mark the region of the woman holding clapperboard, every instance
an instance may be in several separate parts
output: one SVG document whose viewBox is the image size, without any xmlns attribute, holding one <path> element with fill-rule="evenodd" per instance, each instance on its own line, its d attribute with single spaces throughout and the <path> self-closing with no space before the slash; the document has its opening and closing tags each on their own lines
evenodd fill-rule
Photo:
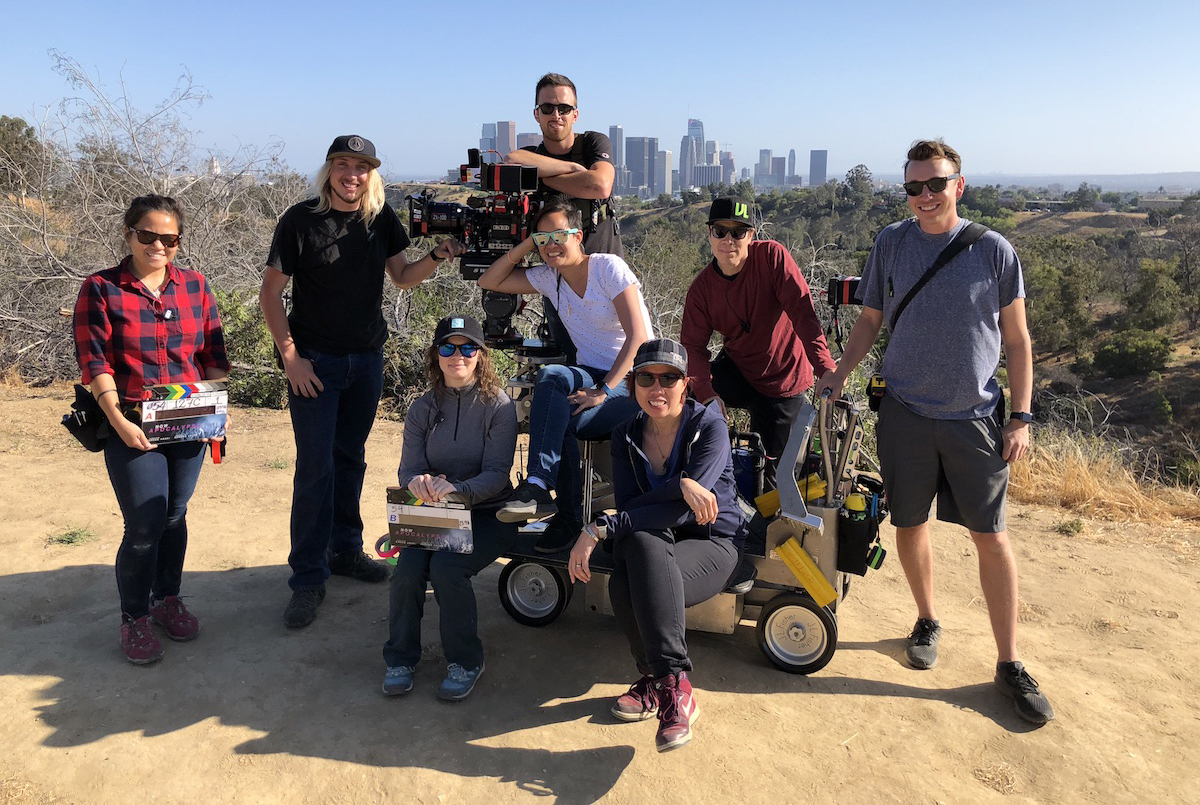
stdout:
<svg viewBox="0 0 1200 805">
<path fill-rule="evenodd" d="M 198 441 L 152 445 L 138 424 L 124 415 L 141 401 L 144 386 L 224 379 L 229 371 L 222 328 L 212 292 L 202 274 L 174 265 L 184 227 L 184 211 L 172 197 L 149 195 L 135 198 L 124 216 L 125 239 L 131 253 L 117 266 L 93 274 L 84 281 L 74 310 L 74 334 L 82 378 L 106 416 L 112 432 L 104 446 L 106 468 L 124 518 L 124 534 L 115 563 L 122 615 L 120 643 L 126 658 L 133 664 L 149 664 L 162 658 L 163 649 L 150 624 L 157 623 L 171 640 L 188 641 L 199 635 L 199 623 L 178 597 L 187 542 L 186 511 L 202 465 L 205 443 Z"/>
<path fill-rule="evenodd" d="M 470 578 L 497 559 L 516 540 L 518 524 L 498 522 L 494 513 L 511 494 L 510 473 L 516 444 L 517 424 L 515 408 L 494 368 L 477 319 L 455 314 L 439 321 L 424 364 L 432 389 L 413 402 L 406 416 L 399 482 L 415 497 L 430 504 L 445 501 L 471 504 L 472 553 L 404 547 L 391 578 L 388 640 L 382 650 L 387 667 L 382 693 L 394 696 L 410 692 L 415 668 L 421 656 L 420 636 L 427 581 L 431 581 L 440 610 L 440 635 L 448 671 L 436 694 L 446 701 L 459 701 L 469 696 L 484 669 L 483 648 L 477 632 L 477 609 Z"/>
</svg>

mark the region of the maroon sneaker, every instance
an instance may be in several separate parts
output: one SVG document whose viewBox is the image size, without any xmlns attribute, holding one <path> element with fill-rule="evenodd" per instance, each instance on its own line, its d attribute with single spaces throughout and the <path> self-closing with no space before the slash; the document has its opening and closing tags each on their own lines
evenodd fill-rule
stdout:
<svg viewBox="0 0 1200 805">
<path fill-rule="evenodd" d="M 690 683 L 685 672 L 680 672 L 678 676 L 668 675 L 655 680 L 653 686 L 658 698 L 658 717 L 660 722 L 656 737 L 656 747 L 659 752 L 669 751 L 684 745 L 691 740 L 691 725 L 697 720 L 699 712 Z"/>
<path fill-rule="evenodd" d="M 144 616 L 138 619 L 123 622 L 121 628 L 120 645 L 128 661 L 137 665 L 149 664 L 161 659 L 164 652 L 161 644 L 155 636 L 149 621 L 149 616 Z"/>
<path fill-rule="evenodd" d="M 149 613 L 149 619 L 164 629 L 168 637 L 175 641 L 188 641 L 198 637 L 200 630 L 200 625 L 196 617 L 189 612 L 178 596 L 169 596 L 152 604 Z"/>
<path fill-rule="evenodd" d="M 658 709 L 658 697 L 653 687 L 654 680 L 650 675 L 644 675 L 630 687 L 628 691 L 616 700 L 610 711 L 614 717 L 620 720 L 629 722 L 645 720 L 655 716 Z"/>
</svg>

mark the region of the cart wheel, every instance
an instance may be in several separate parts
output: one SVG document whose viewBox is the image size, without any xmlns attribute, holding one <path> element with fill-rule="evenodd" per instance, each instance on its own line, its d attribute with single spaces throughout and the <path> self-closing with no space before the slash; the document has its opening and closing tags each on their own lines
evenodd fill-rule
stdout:
<svg viewBox="0 0 1200 805">
<path fill-rule="evenodd" d="M 506 565 L 499 577 L 499 596 L 503 607 L 514 620 L 526 626 L 544 626 L 556 620 L 570 602 L 573 587 L 559 570 L 529 560 L 513 560 Z"/>
<path fill-rule="evenodd" d="M 837 643 L 837 627 L 834 615 L 806 596 L 792 593 L 783 593 L 768 601 L 763 607 L 757 625 L 758 646 L 773 664 L 783 671 L 799 674 L 810 674 L 822 669 L 832 659 Z"/>
</svg>

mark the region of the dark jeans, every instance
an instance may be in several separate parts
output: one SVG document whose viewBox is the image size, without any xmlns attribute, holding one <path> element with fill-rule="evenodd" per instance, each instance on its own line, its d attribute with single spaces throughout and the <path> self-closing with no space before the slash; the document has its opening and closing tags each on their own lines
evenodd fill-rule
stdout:
<svg viewBox="0 0 1200 805">
<path fill-rule="evenodd" d="M 290 525 L 291 549 L 288 560 L 293 572 L 288 585 L 293 589 L 320 587 L 329 576 L 330 554 L 362 550 L 362 522 L 360 514 L 360 497 L 366 468 L 365 443 L 373 425 L 382 389 L 382 353 L 374 351 L 337 356 L 301 349 L 300 354 L 313 362 L 314 371 L 325 388 L 314 399 L 295 394 L 289 387 L 289 403 L 296 448 L 296 460 Z"/>
<path fill-rule="evenodd" d="M 570 394 L 603 381 L 607 372 L 589 367 L 550 365 L 539 370 L 534 389 L 530 417 L 530 436 L 527 474 L 543 481 L 549 489 L 556 489 L 558 511 L 579 520 L 582 516 L 582 479 L 577 439 L 606 439 L 616 426 L 636 413 L 639 408 L 622 381 L 602 404 L 572 416 L 572 406 L 567 398 Z"/>
<path fill-rule="evenodd" d="M 614 568 L 609 581 L 609 595 L 614 614 L 624 630 L 639 671 L 655 678 L 692 669 L 685 638 L 685 609 L 721 593 L 738 561 L 737 549 L 731 540 L 719 537 L 677 540 L 671 530 L 657 531 L 639 531 L 616 539 L 614 546 Z"/>
<path fill-rule="evenodd" d="M 383 649 L 384 660 L 388 667 L 403 666 L 416 667 L 421 655 L 421 624 L 426 598 L 426 584 L 431 580 L 440 612 L 440 631 L 443 653 L 448 663 L 456 663 L 467 669 L 478 668 L 484 662 L 483 647 L 478 635 L 477 604 L 470 579 L 512 547 L 517 538 L 518 525 L 502 523 L 495 519 L 494 510 L 472 512 L 474 552 L 465 554 L 408 547 L 401 551 L 390 583 L 389 638 Z"/>
<path fill-rule="evenodd" d="M 749 411 L 751 430 L 759 434 L 767 457 L 764 472 L 764 492 L 776 489 L 776 477 L 779 458 L 787 443 L 793 423 L 805 401 L 803 393 L 792 397 L 770 397 L 763 395 L 751 386 L 723 351 L 712 363 L 712 383 L 714 390 L 723 400 L 727 408 L 739 408 Z"/>
<path fill-rule="evenodd" d="M 187 543 L 186 510 L 202 468 L 206 444 L 201 441 L 159 445 L 155 450 L 143 451 L 128 447 L 114 434 L 107 440 L 104 452 L 106 466 L 124 521 L 123 539 L 116 556 L 116 576 L 123 617 L 136 620 L 148 614 L 151 597 L 158 599 L 179 594 Z"/>
</svg>

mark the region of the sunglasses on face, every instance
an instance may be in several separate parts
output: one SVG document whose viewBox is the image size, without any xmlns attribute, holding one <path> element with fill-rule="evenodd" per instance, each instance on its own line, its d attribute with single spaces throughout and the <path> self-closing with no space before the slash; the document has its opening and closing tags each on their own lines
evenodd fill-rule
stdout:
<svg viewBox="0 0 1200 805">
<path fill-rule="evenodd" d="M 906 181 L 903 185 L 905 192 L 910 196 L 915 197 L 921 195 L 924 187 L 928 187 L 929 191 L 934 194 L 939 193 L 945 190 L 949 181 L 960 178 L 960 174 L 956 173 L 945 177 L 936 177 L 923 181 Z"/>
<path fill-rule="evenodd" d="M 577 108 L 572 105 L 564 103 L 554 103 L 546 102 L 538 105 L 537 108 L 542 114 L 548 116 L 556 112 L 561 116 L 566 116 Z"/>
<path fill-rule="evenodd" d="M 735 240 L 744 240 L 753 230 L 748 227 L 727 227 L 719 225 L 714 225 L 709 227 L 710 234 L 716 239 L 723 239 L 727 236 L 731 236 Z"/>
<path fill-rule="evenodd" d="M 571 228 L 567 229 L 561 229 L 548 232 L 539 232 L 532 235 L 535 246 L 546 246 L 552 241 L 557 244 L 562 245 L 566 243 L 570 236 L 580 232 L 580 228 Z"/>
<path fill-rule="evenodd" d="M 675 387 L 679 382 L 685 378 L 685 375 L 677 372 L 657 373 L 642 371 L 638 371 L 633 373 L 635 381 L 638 386 L 644 388 L 652 388 L 657 381 L 662 388 L 667 389 Z"/>
<path fill-rule="evenodd" d="M 142 245 L 149 245 L 158 240 L 164 248 L 175 248 L 179 243 L 181 239 L 181 235 L 177 234 L 162 234 L 147 230 L 133 229 L 137 239 Z"/>
<path fill-rule="evenodd" d="M 478 345 L 469 343 L 460 344 L 444 343 L 438 345 L 437 349 L 438 355 L 444 358 L 449 358 L 453 356 L 456 350 L 465 358 L 469 359 L 475 356 L 481 348 Z"/>
</svg>

